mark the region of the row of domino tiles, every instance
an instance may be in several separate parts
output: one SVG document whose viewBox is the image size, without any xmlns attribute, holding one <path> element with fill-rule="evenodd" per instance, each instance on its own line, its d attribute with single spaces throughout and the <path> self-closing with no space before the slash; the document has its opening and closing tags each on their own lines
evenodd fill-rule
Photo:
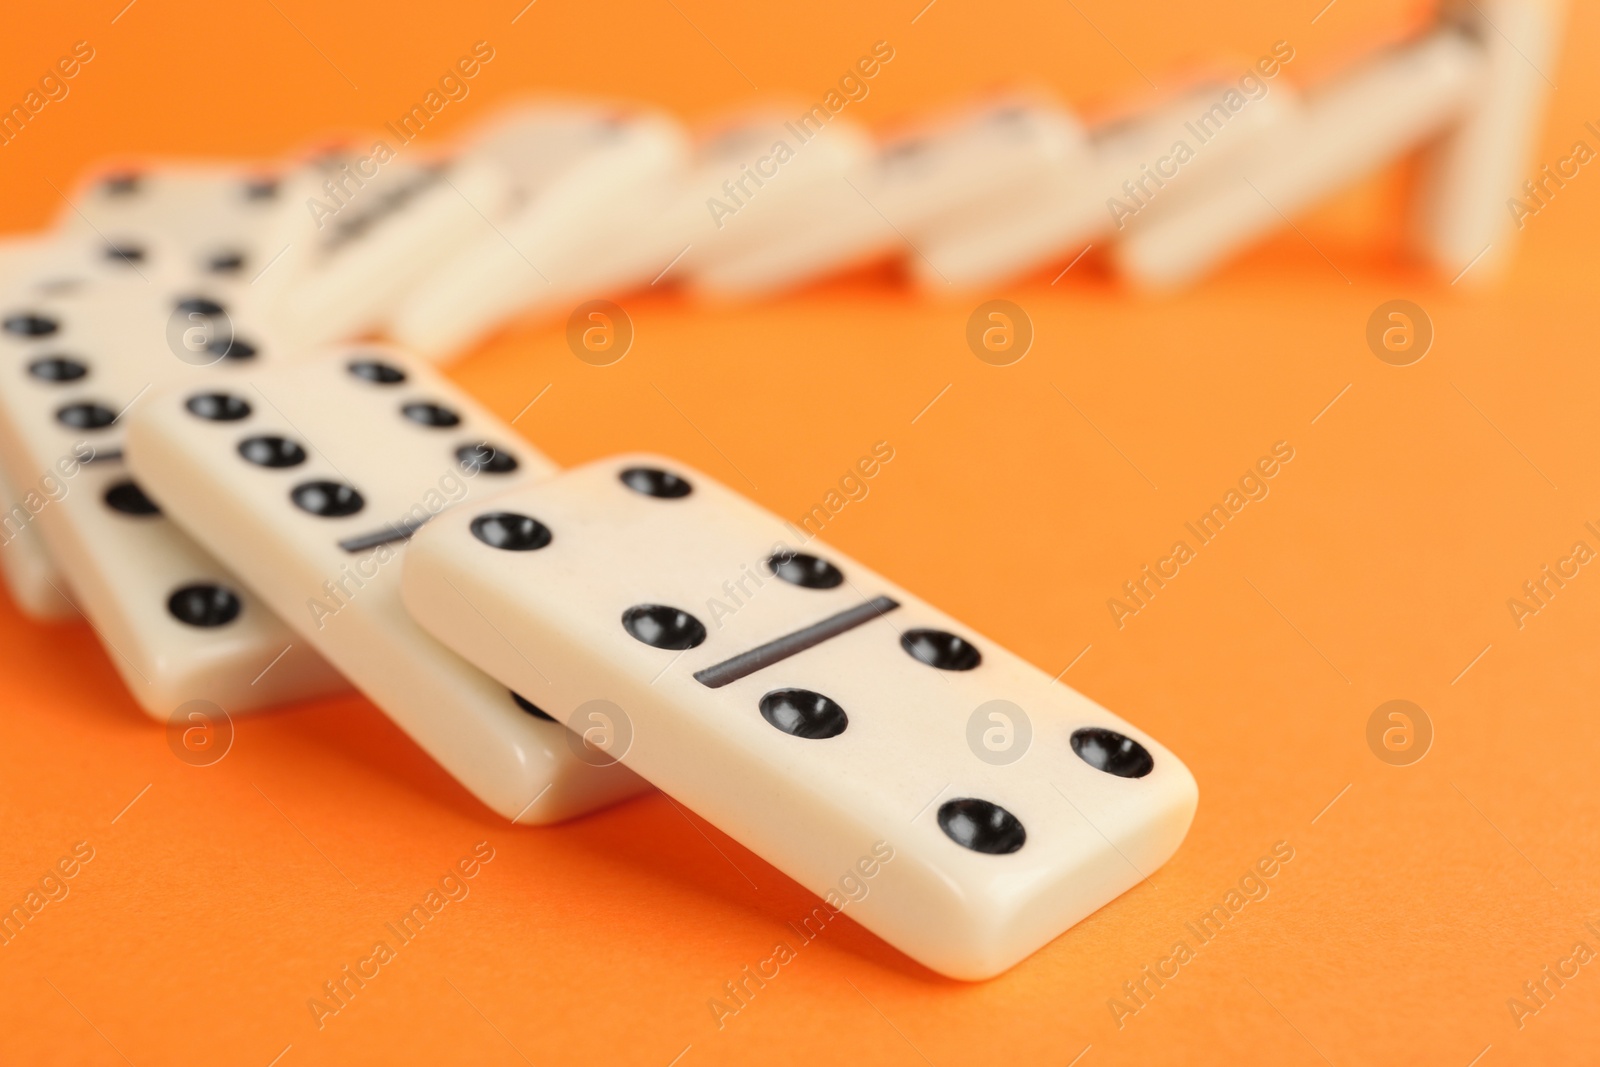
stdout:
<svg viewBox="0 0 1600 1067">
<path fill-rule="evenodd" d="M 159 269 L 147 254 L 145 279 L 53 273 L 15 283 L 0 299 L 0 466 L 24 499 L 7 517 L 6 556 L 32 534 L 57 572 L 42 579 L 87 619 L 139 705 L 163 723 L 178 758 L 207 764 L 222 756 L 227 716 L 355 687 L 488 808 L 514 823 L 547 824 L 591 812 L 658 786 L 842 912 L 844 879 L 875 878 L 872 895 L 849 901 L 853 919 L 939 973 L 976 981 L 1008 968 L 1144 879 L 1177 851 L 1195 814 L 1199 787 L 1178 757 L 1153 737 L 837 550 L 798 535 L 781 519 L 673 458 L 613 456 L 564 472 L 427 362 L 390 345 L 365 341 L 306 350 L 281 343 L 229 286 Z M 747 596 L 721 617 L 710 604 L 736 584 Z"/>
<path fill-rule="evenodd" d="M 1065 111 L 1032 101 L 989 105 L 882 148 L 836 118 L 804 129 L 778 115 L 751 118 L 692 151 L 683 130 L 660 114 L 564 104 L 525 108 L 491 123 L 449 159 L 405 155 L 380 142 L 286 167 L 190 166 L 118 174 L 91 185 L 55 232 L 0 248 L 0 467 L 10 485 L 0 558 L 19 604 L 36 617 L 86 616 L 141 706 L 166 721 L 198 699 L 233 713 L 356 684 L 486 803 L 507 817 L 536 823 L 579 813 L 642 788 L 626 774 L 595 781 L 563 750 L 562 727 L 510 698 L 538 681 L 483 651 L 447 595 L 414 622 L 400 605 L 400 569 L 365 553 L 403 542 L 439 513 L 430 484 L 489 486 L 500 473 L 565 478 L 469 398 L 399 351 L 345 349 L 331 361 L 302 357 L 345 337 L 384 332 L 432 359 L 446 358 L 507 318 L 648 284 L 672 266 L 704 293 L 747 296 L 783 288 L 881 256 L 903 255 L 924 285 L 980 287 L 1067 256 L 1114 225 L 1105 202 L 1136 185 L 1146 200 L 1118 237 L 1117 258 L 1130 277 L 1152 286 L 1186 282 L 1307 203 L 1440 133 L 1426 232 L 1442 266 L 1479 259 L 1497 240 L 1503 193 L 1538 110 L 1535 60 L 1553 50 L 1554 25 L 1543 5 L 1488 4 L 1494 30 L 1454 21 L 1298 101 L 1282 85 L 1233 108 L 1224 87 L 1205 86 L 1114 128 L 1085 133 Z M 861 920 L 929 965 L 969 978 L 994 973 L 1129 886 L 1119 864 L 1090 863 L 1102 845 L 1024 813 L 1043 884 L 1077 883 L 1074 893 L 1042 892 L 1017 903 L 1004 931 L 926 887 L 881 896 Z M 1194 811 L 1194 782 L 1170 752 L 1074 693 L 1033 714 L 1073 728 L 1087 793 L 1120 820 L 1148 870 L 1172 854 Z M 816 891 L 847 862 L 829 836 L 788 833 L 746 815 L 767 779 L 749 779 L 735 757 L 717 788 L 742 780 L 755 792 L 737 803 L 712 788 L 693 806 Z M 621 484 L 644 499 L 677 499 L 676 484 L 698 487 L 682 545 L 715 544 L 723 525 L 761 527 L 745 505 L 698 473 L 678 480 L 660 464 L 621 469 Z M 833 552 L 804 564 L 846 569 L 884 590 L 862 631 L 891 609 L 941 624 L 903 648 L 913 662 L 962 673 L 960 625 Z M 1024 837 L 971 795 L 936 807 L 944 836 L 978 855 L 1016 851 Z M 347 470 L 371 499 L 392 498 L 389 522 L 340 541 L 297 534 L 292 523 L 365 514 Z M 765 721 L 791 737 L 824 738 L 846 725 L 836 708 L 779 702 Z M 567 478 L 574 510 L 663 506 L 618 501 L 618 472 L 600 465 Z M 933 868 L 992 896 L 988 860 L 941 860 L 937 832 L 897 874 Z M 1043 689 L 1042 675 L 979 637 L 991 693 Z M 638 756 L 646 775 L 682 797 L 706 778 L 668 757 L 670 742 Z M 246 481 L 317 463 L 330 477 L 295 485 L 293 507 Z M 1192 157 L 1157 186 L 1148 171 L 1197 122 L 1209 132 Z M 320 614 L 278 587 L 296 571 L 328 578 Z M 672 673 L 663 685 L 689 723 L 714 698 Z M 1112 779 L 1150 776 L 1160 804 L 1127 807 Z M 432 555 L 445 591 L 472 577 L 447 545 Z M 632 636 L 642 648 L 685 649 L 650 616 Z M 918 784 L 889 774 L 872 801 L 907 805 Z M 181 447 L 259 423 L 275 428 L 223 448 Z M 1047 782 L 979 772 L 1023 802 Z M 741 626 L 789 610 L 775 593 L 741 616 Z M 570 655 L 596 669 L 615 632 Z M 358 396 L 403 400 L 359 417 Z M 818 800 L 818 826 L 851 813 Z M 842 641 L 829 651 L 848 669 L 859 652 Z M 502 604 L 512 624 L 532 594 Z M 473 664 L 441 658 L 434 637 Z M 822 590 L 805 570 L 783 581 Z M 704 561 L 719 574 L 743 554 Z M 414 526 L 395 518 L 421 500 Z M 404 441 L 415 461 L 387 459 Z M 352 577 L 342 560 L 372 565 Z M 915 923 L 891 911 L 924 909 Z"/>
<path fill-rule="evenodd" d="M 167 729 L 179 758 L 214 759 L 224 716 L 356 687 L 490 809 L 513 822 L 543 824 L 584 814 L 658 786 L 841 910 L 840 878 L 876 877 L 872 896 L 851 901 L 851 917 L 939 973 L 976 980 L 1001 972 L 1134 885 L 1178 849 L 1198 803 L 1193 775 L 1155 739 L 841 553 L 813 541 L 791 553 L 783 521 L 673 459 L 617 456 L 565 473 L 426 362 L 380 342 L 306 347 L 281 340 L 233 275 L 241 243 L 219 251 L 216 233 L 200 233 L 189 252 L 211 249 L 204 274 L 186 268 L 193 257 L 124 228 L 112 258 L 12 250 L 22 264 L 0 295 L 0 468 L 19 493 L 0 550 L 20 599 L 30 580 L 88 621 L 136 701 Z M 1052 758 L 990 760 L 951 730 L 928 731 L 930 712 L 948 725 L 982 713 L 1009 727 L 1015 703 L 1022 699 Z M 731 576 L 767 585 L 730 619 L 703 614 L 704 591 L 721 592 Z M 439 587 L 409 586 L 424 544 Z M 490 647 L 477 612 L 516 643 Z M 139 180 L 122 177 L 110 196 L 137 195 Z M 557 590 L 545 563 L 583 590 Z M 35 572 L 16 573 L 30 543 Z M 928 799 L 942 780 L 957 792 Z M 453 571 L 456 560 L 492 573 Z"/>
<path fill-rule="evenodd" d="M 434 360 L 451 358 L 512 317 L 563 312 L 582 299 L 623 294 L 670 277 L 710 297 L 746 298 L 777 292 L 875 260 L 902 257 L 919 284 L 933 291 L 980 291 L 1067 261 L 1091 244 L 1107 244 L 1114 265 L 1137 286 L 1164 290 L 1189 285 L 1307 208 L 1412 150 L 1428 151 L 1411 226 L 1419 249 L 1446 277 L 1487 284 L 1504 268 L 1513 243 L 1512 199 L 1535 137 L 1560 35 L 1560 0 L 1486 0 L 1447 11 L 1434 30 L 1301 94 L 1282 70 L 1286 44 L 1237 79 L 1197 85 L 1105 127 L 1087 128 L 1067 110 L 1034 98 L 1004 99 L 940 118 L 885 144 L 825 109 L 752 112 L 696 144 L 678 122 L 656 111 L 566 102 L 524 105 L 489 120 L 450 155 L 421 160 L 386 131 L 367 151 L 326 158 L 289 176 L 265 256 L 280 256 L 251 288 L 285 334 L 308 343 L 379 332 Z M 164 207 L 192 228 L 210 226 L 215 204 L 196 211 L 194 189 L 177 189 Z M 117 213 L 91 192 L 66 222 L 114 231 Z"/>
<path fill-rule="evenodd" d="M 932 292 L 984 290 L 1066 261 L 1091 244 L 1109 243 L 1114 264 L 1134 284 L 1156 290 L 1189 285 L 1307 208 L 1419 146 L 1430 155 L 1413 214 L 1419 248 L 1450 279 L 1470 265 L 1473 284 L 1496 278 L 1512 248 L 1512 220 L 1507 208 L 1537 132 L 1549 68 L 1559 39 L 1557 12 L 1548 0 L 1501 0 L 1472 6 L 1424 37 L 1376 56 L 1328 84 L 1299 95 L 1281 71 L 1282 50 L 1237 82 L 1202 83 L 1109 126 L 1088 129 L 1067 110 L 1036 99 L 990 101 L 879 146 L 859 127 L 824 110 L 751 114 L 694 147 L 678 124 L 657 113 L 533 108 L 489 124 L 458 158 L 498 160 L 522 178 L 506 200 L 473 205 L 488 224 L 464 227 L 385 309 L 324 286 L 315 312 L 325 323 L 376 328 L 431 358 L 448 358 L 511 317 L 562 313 L 578 301 L 680 278 L 704 296 L 739 299 L 777 292 L 878 259 L 902 258 L 919 285 Z"/>
</svg>

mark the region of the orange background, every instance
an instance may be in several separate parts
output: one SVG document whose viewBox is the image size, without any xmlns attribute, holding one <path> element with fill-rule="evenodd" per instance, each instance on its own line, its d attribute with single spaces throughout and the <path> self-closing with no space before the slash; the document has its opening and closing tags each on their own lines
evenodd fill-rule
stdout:
<svg viewBox="0 0 1600 1067">
<path fill-rule="evenodd" d="M 1505 603 L 1600 521 L 1594 259 L 1600 179 L 1585 172 L 1529 223 L 1514 278 L 1486 297 L 1457 291 L 1399 254 L 1404 167 L 1349 193 L 1192 293 L 1156 302 L 1128 294 L 1089 258 L 1054 287 L 1049 274 L 999 293 L 1029 312 L 1038 336 L 1028 357 L 1006 369 L 979 363 L 962 339 L 974 300 L 914 297 L 890 272 L 870 272 L 755 307 L 710 308 L 670 293 L 625 301 L 638 337 L 624 361 L 595 369 L 567 352 L 560 323 L 516 329 L 454 367 L 453 375 L 507 418 L 553 383 L 521 428 L 563 464 L 639 447 L 682 456 L 789 518 L 808 510 L 879 439 L 897 455 L 825 537 L 1055 674 L 1081 653 L 1063 680 L 1139 724 L 1184 757 L 1202 787 L 1190 837 L 1167 867 L 1002 977 L 971 986 L 933 976 L 848 921 L 831 927 L 719 1031 L 706 1004 L 811 908 L 809 895 L 713 829 L 654 795 L 555 829 L 511 829 L 476 803 L 360 697 L 240 719 L 232 751 L 212 768 L 185 766 L 125 693 L 87 626 L 31 626 L 1 603 L 0 904 L 9 907 L 79 840 L 96 855 L 0 956 L 0 1061 L 8 1063 L 631 1063 L 1037 1063 L 1216 1063 L 1590 1063 L 1600 1019 L 1600 959 L 1587 965 L 1519 1030 L 1505 1002 L 1583 941 L 1600 951 L 1600 862 L 1599 571 L 1591 564 L 1519 631 Z M 963 0 L 906 3 L 538 0 L 436 5 L 178 2 L 96 3 L 9 11 L 0 38 L 0 100 L 16 97 L 77 39 L 98 55 L 0 158 L 0 229 L 42 226 L 86 167 L 113 155 L 276 155 L 328 130 L 370 128 L 405 110 L 477 39 L 498 55 L 430 130 L 442 143 L 519 91 L 555 89 L 654 100 L 697 122 L 757 98 L 815 99 L 879 38 L 898 53 L 851 114 L 881 129 L 999 84 L 1043 84 L 1093 114 L 1207 62 L 1251 58 L 1287 38 L 1299 53 L 1288 76 L 1312 80 L 1415 24 L 1419 6 L 1340 0 L 1312 25 L 1320 0 L 979 5 Z M 1105 603 L 1279 439 L 1296 457 L 1220 537 L 1119 631 Z M 319 1032 L 305 1003 L 482 840 L 496 851 L 470 888 Z M 1270 890 L 1119 1029 L 1107 1005 L 1280 839 L 1296 850 Z M 1600 113 L 1594 52 L 1600 11 L 1575 11 L 1538 161 L 1554 162 Z M 1364 346 L 1366 317 L 1394 296 L 1420 302 L 1438 329 L 1431 354 L 1407 369 L 1381 364 Z M 1396 697 L 1420 704 L 1437 734 L 1421 763 L 1391 768 L 1366 747 L 1368 715 Z"/>
</svg>

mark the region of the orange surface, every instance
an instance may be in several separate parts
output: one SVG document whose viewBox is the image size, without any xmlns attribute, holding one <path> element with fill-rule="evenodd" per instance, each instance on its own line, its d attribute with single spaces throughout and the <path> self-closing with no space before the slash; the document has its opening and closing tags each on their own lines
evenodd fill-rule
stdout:
<svg viewBox="0 0 1600 1067">
<path fill-rule="evenodd" d="M 683 456 L 790 518 L 808 510 L 876 440 L 891 441 L 896 457 L 824 536 L 1055 674 L 1152 732 L 1184 758 L 1201 784 L 1201 805 L 1189 838 L 1168 866 L 1004 976 L 971 986 L 932 976 L 847 920 L 829 927 L 719 1028 L 708 1004 L 814 905 L 808 893 L 657 795 L 554 829 L 510 829 L 474 801 L 359 697 L 238 720 L 234 748 L 214 767 L 188 767 L 128 698 L 86 626 L 32 627 L 1 605 L 0 905 L 18 903 L 80 841 L 94 854 L 0 956 L 0 1062 L 24 1064 L 923 1063 L 1591 1064 L 1600 1023 L 1600 963 L 1573 945 L 1600 950 L 1599 571 L 1589 564 L 1519 628 L 1506 602 L 1600 527 L 1594 256 L 1600 177 L 1584 173 L 1529 225 L 1515 278 L 1493 296 L 1467 295 L 1396 258 L 1400 178 L 1373 181 L 1191 294 L 1157 303 L 1130 297 L 1086 260 L 1055 287 L 1046 276 L 999 294 L 1027 309 L 1038 336 L 1025 360 L 1004 369 L 978 362 L 963 344 L 970 301 L 930 303 L 875 273 L 754 307 L 708 309 L 671 293 L 627 301 L 638 339 L 620 364 L 596 369 L 568 353 L 559 324 L 514 331 L 457 366 L 456 377 L 507 417 L 551 385 L 522 428 L 562 463 L 640 447 Z M 858 116 L 883 126 L 1004 81 L 1037 81 L 1084 106 L 1106 106 L 1203 57 L 1255 55 L 1283 37 L 1298 47 L 1297 74 L 1328 70 L 1406 25 L 1416 6 L 1342 0 L 1311 25 L 1319 3 L 976 5 L 956 0 L 888 5 L 697 0 L 581 5 L 552 1 L 438 5 L 176 2 L 96 3 L 10 10 L 0 42 L 0 98 L 11 99 L 81 38 L 97 56 L 16 142 L 0 148 L 0 225 L 40 226 L 85 167 L 111 153 L 277 154 L 328 128 L 372 126 L 401 111 L 477 39 L 498 56 L 436 127 L 443 139 L 521 89 L 599 91 L 656 100 L 698 120 L 760 95 L 818 96 L 876 39 L 898 49 Z M 1105 604 L 1280 440 L 1295 456 L 1227 528 L 1119 630 Z M 307 1004 L 482 841 L 494 858 L 320 1030 Z M 1107 1005 L 1170 950 L 1279 841 L 1294 849 L 1267 889 L 1131 1015 Z M 1593 49 L 1600 12 L 1576 11 L 1539 161 L 1560 159 L 1599 110 Z M 1370 311 L 1394 296 L 1419 301 L 1438 328 L 1428 357 L 1405 369 L 1378 362 L 1362 339 Z M 1413 766 L 1385 766 L 1367 746 L 1367 719 L 1390 699 L 1415 701 L 1433 724 L 1433 748 Z M 1551 992 L 1518 1022 L 1506 1003 L 1537 979 Z M 1579 968 L 1558 987 L 1543 968 Z"/>
</svg>

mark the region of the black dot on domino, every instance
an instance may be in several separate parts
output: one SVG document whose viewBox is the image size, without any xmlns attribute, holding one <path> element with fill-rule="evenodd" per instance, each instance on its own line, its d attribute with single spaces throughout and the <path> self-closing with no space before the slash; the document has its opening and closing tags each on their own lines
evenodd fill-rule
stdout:
<svg viewBox="0 0 1600 1067">
<path fill-rule="evenodd" d="M 531 551 L 544 548 L 552 542 L 553 535 L 549 528 L 533 517 L 511 512 L 491 512 L 476 517 L 470 525 L 471 534 L 481 542 L 495 548 L 510 551 Z"/>
<path fill-rule="evenodd" d="M 207 261 L 206 268 L 211 273 L 229 274 L 238 272 L 243 268 L 245 260 L 241 252 L 234 250 L 223 250 L 212 254 Z"/>
<path fill-rule="evenodd" d="M 1071 745 L 1076 754 L 1095 769 L 1124 778 L 1139 778 L 1149 774 L 1154 766 L 1153 757 L 1140 743 L 1119 733 L 1103 728 L 1081 728 L 1071 735 Z"/>
<path fill-rule="evenodd" d="M 405 382 L 407 377 L 403 370 L 382 361 L 369 359 L 359 359 L 348 362 L 346 370 L 353 376 L 379 385 L 393 385 Z"/>
<path fill-rule="evenodd" d="M 696 648 L 706 639 L 707 632 L 703 624 L 693 616 L 679 609 L 663 605 L 646 604 L 631 607 L 622 614 L 622 623 L 626 631 L 640 642 L 659 649 L 678 651 Z"/>
<path fill-rule="evenodd" d="M 836 566 L 818 557 L 803 553 L 783 553 L 770 557 L 767 561 L 767 567 L 775 576 L 788 583 L 805 588 L 818 589 L 835 588 L 843 582 L 844 576 Z"/>
<path fill-rule="evenodd" d="M 113 196 L 125 196 L 133 194 L 139 190 L 141 182 L 140 174 L 132 172 L 126 172 L 110 175 L 104 180 L 103 187 L 107 194 Z"/>
<path fill-rule="evenodd" d="M 296 466 L 305 461 L 307 457 L 305 450 L 297 443 L 285 437 L 274 435 L 264 435 L 247 438 L 239 443 L 237 450 L 240 456 L 255 465 L 270 468 L 286 468 Z"/>
<path fill-rule="evenodd" d="M 179 621 L 191 626 L 202 628 L 220 627 L 233 621 L 241 612 L 242 604 L 237 594 L 223 586 L 203 583 L 185 586 L 175 591 L 169 598 L 167 605 L 169 613 Z"/>
<path fill-rule="evenodd" d="M 180 313 L 212 317 L 224 315 L 225 311 L 224 307 L 214 300 L 204 297 L 190 297 L 176 301 L 175 310 Z"/>
<path fill-rule="evenodd" d="M 279 190 L 279 183 L 276 179 L 264 178 L 249 180 L 244 187 L 244 194 L 247 200 L 271 200 L 277 197 Z"/>
<path fill-rule="evenodd" d="M 28 371 L 31 376 L 41 381 L 56 383 L 65 383 L 80 380 L 88 375 L 88 366 L 80 360 L 61 355 L 55 355 L 38 358 L 29 363 Z"/>
<path fill-rule="evenodd" d="M 131 266 L 143 262 L 146 256 L 145 249 L 137 245 L 125 244 L 114 244 L 106 247 L 104 254 L 107 259 L 113 262 Z"/>
<path fill-rule="evenodd" d="M 225 393 L 205 393 L 192 396 L 186 402 L 187 409 L 195 416 L 211 421 L 237 421 L 248 417 L 252 410 L 248 402 L 237 396 Z"/>
<path fill-rule="evenodd" d="M 401 412 L 410 421 L 432 428 L 449 428 L 459 425 L 461 421 L 460 416 L 452 410 L 436 403 L 420 401 L 403 404 Z"/>
<path fill-rule="evenodd" d="M 106 505 L 115 511 L 132 516 L 156 516 L 161 514 L 159 506 L 145 494 L 137 484 L 129 479 L 112 484 L 106 491 L 103 498 Z"/>
<path fill-rule="evenodd" d="M 3 320 L 3 328 L 8 333 L 19 337 L 34 338 L 48 336 L 57 332 L 60 328 L 57 320 L 48 316 L 32 313 L 21 313 L 8 316 Z"/>
<path fill-rule="evenodd" d="M 300 484 L 292 489 L 290 495 L 293 502 L 304 511 L 320 517 L 338 518 L 356 514 L 364 508 L 365 501 L 361 494 L 353 487 L 343 483 L 324 480 L 317 480 Z"/>
<path fill-rule="evenodd" d="M 672 499 L 686 497 L 692 492 L 692 485 L 684 478 L 665 470 L 639 467 L 626 469 L 619 474 L 620 481 L 630 489 L 643 495 L 665 499 Z"/>
<path fill-rule="evenodd" d="M 981 663 L 981 654 L 977 648 L 959 636 L 943 631 L 928 629 L 916 629 L 905 632 L 901 638 L 902 648 L 912 657 L 925 664 L 941 670 L 964 671 L 973 669 Z"/>
<path fill-rule="evenodd" d="M 516 705 L 524 711 L 540 719 L 551 722 L 557 722 L 554 718 L 527 699 L 514 691 L 509 692 Z"/>
<path fill-rule="evenodd" d="M 760 711 L 764 719 L 778 729 L 793 736 L 808 739 L 826 739 L 842 734 L 848 725 L 848 717 L 840 705 L 824 695 L 806 689 L 783 689 L 767 693 L 760 701 Z"/>
<path fill-rule="evenodd" d="M 1011 854 L 1022 848 L 1026 840 L 1026 832 L 1020 820 L 1004 808 L 991 802 L 975 798 L 957 798 L 940 805 L 937 818 L 941 828 L 949 838 L 961 846 L 976 852 L 994 855 Z"/>
<path fill-rule="evenodd" d="M 92 402 L 75 402 L 63 406 L 56 411 L 56 418 L 61 424 L 74 429 L 93 430 L 102 429 L 111 425 L 116 419 L 118 413 L 103 405 Z"/>
<path fill-rule="evenodd" d="M 515 457 L 486 442 L 481 442 L 476 444 L 464 445 L 456 449 L 455 454 L 459 463 L 470 474 L 482 473 L 501 474 L 513 472 L 518 468 L 518 462 Z"/>
<path fill-rule="evenodd" d="M 210 353 L 232 361 L 242 361 L 255 358 L 259 352 L 255 345 L 236 337 L 214 337 L 206 345 L 206 350 Z"/>
</svg>

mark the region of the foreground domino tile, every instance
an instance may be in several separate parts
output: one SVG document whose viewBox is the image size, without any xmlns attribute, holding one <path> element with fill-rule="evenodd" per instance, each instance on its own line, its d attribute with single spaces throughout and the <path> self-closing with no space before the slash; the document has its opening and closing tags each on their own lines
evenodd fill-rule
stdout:
<svg viewBox="0 0 1600 1067">
<path fill-rule="evenodd" d="M 231 713 L 340 689 L 345 682 L 160 512 L 128 477 L 121 456 L 121 416 L 160 381 L 192 382 L 198 391 L 233 380 L 250 360 L 268 358 L 267 344 L 241 327 L 224 342 L 220 333 L 196 353 L 182 345 L 184 332 L 215 327 L 221 308 L 185 289 L 181 307 L 149 292 L 168 293 L 163 282 L 82 283 L 54 295 L 31 294 L 0 309 L 0 463 L 16 491 L 37 489 L 41 504 L 27 524 L 42 533 L 50 555 L 70 577 L 73 597 L 137 700 L 154 717 L 165 720 L 189 700 L 207 700 Z"/>
<path fill-rule="evenodd" d="M 658 271 L 682 245 L 665 252 L 662 241 L 643 234 L 680 184 L 688 150 L 685 135 L 674 121 L 655 113 L 570 105 L 521 107 L 483 132 L 467 151 L 474 158 L 495 162 L 510 176 L 514 192 L 505 218 L 435 264 L 414 283 L 392 313 L 387 330 L 403 344 L 435 360 L 451 356 L 509 319 L 530 309 L 570 303 L 601 292 L 633 286 L 642 270 Z M 639 255 L 619 255 L 612 249 L 639 247 Z"/>
<path fill-rule="evenodd" d="M 608 758 L 586 761 L 568 731 L 430 637 L 407 616 L 400 599 L 401 562 L 410 533 L 452 506 L 467 507 L 494 490 L 548 476 L 556 467 L 503 424 L 425 366 L 390 349 L 350 347 L 311 362 L 237 374 L 227 387 L 243 414 L 226 422 L 195 415 L 192 384 L 148 399 L 129 420 L 128 458 L 142 485 L 204 546 L 229 565 L 281 616 L 486 805 L 518 823 L 546 823 L 585 813 L 648 788 L 637 776 Z"/>
<path fill-rule="evenodd" d="M 1196 810 L 1197 786 L 1182 762 L 1147 735 L 841 553 L 815 543 L 796 545 L 794 528 L 700 473 L 658 456 L 625 456 L 589 464 L 540 483 L 449 511 L 422 528 L 407 551 L 402 582 L 405 606 L 421 625 L 474 664 L 597 739 L 626 764 L 905 953 L 940 973 L 978 980 L 1002 972 L 1149 875 L 1178 849 Z M 871 894 L 844 905 L 837 886 L 871 867 Z"/>
<path fill-rule="evenodd" d="M 921 246 L 924 256 L 912 266 L 918 279 L 927 290 L 972 289 L 999 284 L 1071 256 L 1136 224 L 1145 204 L 1156 197 L 1169 201 L 1236 163 L 1241 156 L 1269 140 L 1297 111 L 1297 101 L 1288 85 L 1262 83 L 1264 91 L 1234 114 L 1221 103 L 1235 85 L 1206 82 L 1134 115 L 1096 129 L 1076 150 L 1056 154 L 1056 167 L 1015 197 L 992 199 L 985 210 L 954 217 L 931 229 Z M 1188 159 L 1180 165 L 1173 160 L 1179 143 L 1189 146 Z M 1164 177 L 1157 171 L 1164 166 L 1172 170 Z"/>
<path fill-rule="evenodd" d="M 1476 287 L 1491 283 L 1505 273 L 1518 225 L 1508 205 L 1515 199 L 1535 208 L 1539 202 L 1526 194 L 1524 168 L 1529 172 L 1546 97 L 1555 77 L 1565 5 L 1561 0 L 1472 0 L 1451 5 L 1452 19 L 1477 41 L 1486 54 L 1484 82 L 1457 126 L 1429 155 L 1415 205 L 1420 245 L 1444 274 Z M 1536 182 L 1547 183 L 1551 180 L 1535 174 Z M 1547 184 L 1541 196 L 1558 188 Z"/>
<path fill-rule="evenodd" d="M 1482 76 L 1484 57 L 1482 47 L 1456 28 L 1439 30 L 1422 41 L 1396 48 L 1306 99 L 1302 116 L 1251 152 L 1236 171 L 1220 176 L 1175 202 L 1152 203 L 1150 213 L 1115 249 L 1116 262 L 1131 279 L 1153 289 L 1175 288 L 1189 283 L 1323 198 L 1353 182 L 1447 127 L 1468 104 Z"/>
</svg>

